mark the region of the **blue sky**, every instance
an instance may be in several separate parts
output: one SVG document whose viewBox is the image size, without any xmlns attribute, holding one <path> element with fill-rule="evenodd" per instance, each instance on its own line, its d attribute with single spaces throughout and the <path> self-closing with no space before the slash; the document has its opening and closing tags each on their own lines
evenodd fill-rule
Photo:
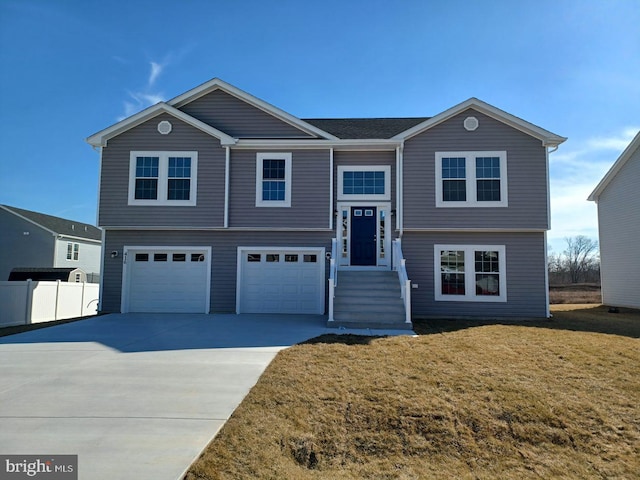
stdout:
<svg viewBox="0 0 640 480">
<path fill-rule="evenodd" d="M 298 117 L 432 116 L 473 96 L 569 139 L 551 157 L 552 229 L 548 237 L 555 252 L 564 249 L 563 237 L 584 234 L 597 239 L 596 208 L 585 199 L 640 127 L 640 0 L 377 1 L 373 0 L 185 1 L 0 0 L 0 203 L 95 224 L 99 154 L 83 141 L 86 137 L 158 101 L 172 98 L 216 76 Z"/>
</svg>

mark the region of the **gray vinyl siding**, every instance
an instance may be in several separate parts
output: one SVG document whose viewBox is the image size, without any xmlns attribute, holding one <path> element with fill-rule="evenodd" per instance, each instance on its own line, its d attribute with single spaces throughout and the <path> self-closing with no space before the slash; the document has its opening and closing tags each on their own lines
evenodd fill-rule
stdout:
<svg viewBox="0 0 640 480">
<path fill-rule="evenodd" d="M 470 109 L 406 141 L 403 154 L 404 196 L 404 227 L 408 229 L 415 228 L 499 228 L 548 229 L 548 205 L 546 153 L 541 141 L 474 110 Z M 508 192 L 508 207 L 495 208 L 436 208 L 435 187 L 435 153 L 444 151 L 507 151 Z M 477 117 L 480 126 L 474 131 L 468 132 L 463 126 L 464 119 L 469 116 Z"/>
<path fill-rule="evenodd" d="M 7 281 L 12 269 L 22 267 L 54 267 L 54 252 L 55 238 L 53 234 L 43 229 L 0 208 L 0 281 Z M 25 232 L 30 233 L 25 236 Z"/>
<path fill-rule="evenodd" d="M 217 139 L 167 114 L 162 114 L 109 140 L 107 146 L 103 148 L 101 172 L 99 219 L 99 226 L 157 226 L 222 227 L 224 219 L 225 158 L 225 151 Z M 197 205 L 176 207 L 168 206 L 128 206 L 130 151 L 198 151 L 198 161 Z M 163 120 L 168 120 L 174 127 L 169 135 L 161 135 L 157 130 L 157 124 Z"/>
<path fill-rule="evenodd" d="M 392 209 L 396 209 L 396 151 L 334 151 L 334 202 L 337 202 L 339 185 L 342 180 L 338 175 L 338 166 L 363 166 L 367 165 L 380 166 L 391 166 L 391 178 L 386 180 L 390 182 L 391 191 L 391 199 Z M 349 200 L 339 200 L 343 202 Z"/>
<path fill-rule="evenodd" d="M 602 192 L 598 201 L 598 209 L 602 287 L 603 303 L 612 306 L 640 308 L 640 160 L 640 148 L 630 158 Z"/>
<path fill-rule="evenodd" d="M 232 150 L 230 172 L 229 227 L 310 228 L 329 228 L 330 161 L 329 150 L 303 150 L 295 151 L 279 149 L 278 152 L 292 153 L 291 188 L 291 207 L 256 207 L 256 161 L 258 152 L 266 152 L 270 150 Z"/>
<path fill-rule="evenodd" d="M 254 232 L 218 231 L 107 231 L 105 235 L 105 252 L 117 251 L 122 252 L 124 246 L 203 246 L 212 247 L 211 298 L 211 312 L 234 312 L 236 307 L 237 246 L 276 247 L 324 247 L 327 251 L 331 251 L 331 232 Z M 103 288 L 102 295 L 102 311 L 107 312 L 120 312 L 121 300 L 123 263 L 122 254 L 114 259 L 106 254 L 102 279 Z M 326 262 L 326 274 L 328 279 L 328 262 Z"/>
<path fill-rule="evenodd" d="M 491 317 L 545 317 L 547 306 L 545 275 L 545 248 L 544 233 L 458 233 L 448 232 L 438 233 L 416 232 L 405 232 L 402 241 L 402 247 L 409 279 L 419 287 L 412 290 L 412 313 L 414 317 L 430 317 L 434 316 L 455 317 L 460 316 Z M 507 297 L 507 302 L 465 302 L 435 301 L 434 244 L 475 245 L 505 245 Z"/>
<path fill-rule="evenodd" d="M 249 104 L 221 90 L 216 90 L 181 107 L 180 110 L 205 123 L 227 134 L 237 138 L 313 138 L 312 136 L 264 111 Z"/>
</svg>

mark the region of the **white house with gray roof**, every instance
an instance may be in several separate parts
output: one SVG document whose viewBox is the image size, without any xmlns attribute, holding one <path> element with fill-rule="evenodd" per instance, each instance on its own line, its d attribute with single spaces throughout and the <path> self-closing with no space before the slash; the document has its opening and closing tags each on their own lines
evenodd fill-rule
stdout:
<svg viewBox="0 0 640 480">
<path fill-rule="evenodd" d="M 640 131 L 612 166 L 587 199 L 597 202 L 601 271 L 602 297 L 604 305 L 635 308 L 640 308 Z"/>
<path fill-rule="evenodd" d="M 12 269 L 17 268 L 65 268 L 80 269 L 87 274 L 89 280 L 97 283 L 100 277 L 101 255 L 101 230 L 92 225 L 5 205 L 0 205 L 0 281 L 7 280 Z"/>
</svg>

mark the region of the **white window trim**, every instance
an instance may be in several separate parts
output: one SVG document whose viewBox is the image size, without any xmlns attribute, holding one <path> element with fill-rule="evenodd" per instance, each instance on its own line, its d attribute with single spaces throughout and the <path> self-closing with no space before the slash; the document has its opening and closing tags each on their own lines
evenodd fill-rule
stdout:
<svg viewBox="0 0 640 480">
<path fill-rule="evenodd" d="M 506 151 L 461 151 L 457 152 L 435 152 L 436 192 L 436 207 L 441 208 L 464 208 L 473 207 L 477 208 L 488 207 L 508 207 L 507 162 L 507 155 Z M 475 161 L 476 157 L 498 157 L 500 160 L 500 201 L 477 201 L 476 180 L 476 168 Z M 442 173 L 442 159 L 447 157 L 464 157 L 466 160 L 466 201 L 442 201 L 442 186 L 443 182 Z"/>
<path fill-rule="evenodd" d="M 195 206 L 197 193 L 197 175 L 198 153 L 195 151 L 130 151 L 130 158 L 129 186 L 128 199 L 128 205 L 159 206 Z M 190 196 L 189 200 L 167 200 L 168 188 L 168 161 L 169 157 L 191 157 Z M 136 157 L 140 156 L 155 157 L 159 157 L 158 182 L 158 199 L 135 199 L 136 167 Z"/>
<path fill-rule="evenodd" d="M 256 154 L 256 207 L 291 207 L 291 187 L 292 153 L 267 152 L 260 152 Z M 281 201 L 271 200 L 262 200 L 263 193 L 262 189 L 263 175 L 263 159 L 278 159 L 285 160 L 285 200 Z"/>
<path fill-rule="evenodd" d="M 504 245 L 464 245 L 440 244 L 434 246 L 434 271 L 435 301 L 489 302 L 507 302 L 506 259 L 506 249 Z M 497 251 L 499 254 L 499 282 L 500 296 L 475 295 L 475 251 Z M 465 257 L 465 295 L 442 295 L 441 271 L 440 254 L 441 250 L 451 250 L 464 251 Z"/>
<path fill-rule="evenodd" d="M 67 244 L 67 249 L 66 260 L 75 262 L 79 261 L 79 243 L 69 242 Z M 69 247 L 71 247 L 71 251 L 69 251 Z"/>
<path fill-rule="evenodd" d="M 337 200 L 352 201 L 382 200 L 391 201 L 391 196 L 390 186 L 391 178 L 391 167 L 383 165 L 360 165 L 356 166 L 338 166 L 338 181 Z M 344 171 L 382 171 L 385 175 L 385 187 L 384 194 L 344 194 L 343 187 L 344 187 L 343 178 Z"/>
</svg>

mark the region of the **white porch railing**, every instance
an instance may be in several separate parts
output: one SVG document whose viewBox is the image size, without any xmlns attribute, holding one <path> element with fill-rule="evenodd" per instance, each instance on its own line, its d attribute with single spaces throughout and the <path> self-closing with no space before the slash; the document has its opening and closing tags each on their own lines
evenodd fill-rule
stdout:
<svg viewBox="0 0 640 480">
<path fill-rule="evenodd" d="M 330 263 L 329 284 L 329 310 L 328 321 L 334 321 L 334 307 L 335 289 L 337 285 L 338 274 L 337 253 L 337 239 L 333 237 L 332 243 Z"/>
<path fill-rule="evenodd" d="M 401 244 L 401 239 L 394 240 L 392 245 L 393 259 L 393 269 L 397 271 L 401 289 L 401 298 L 403 299 L 405 310 L 405 323 L 411 323 L 411 282 L 408 278 L 406 267 L 406 260 L 404 259 Z"/>
</svg>

